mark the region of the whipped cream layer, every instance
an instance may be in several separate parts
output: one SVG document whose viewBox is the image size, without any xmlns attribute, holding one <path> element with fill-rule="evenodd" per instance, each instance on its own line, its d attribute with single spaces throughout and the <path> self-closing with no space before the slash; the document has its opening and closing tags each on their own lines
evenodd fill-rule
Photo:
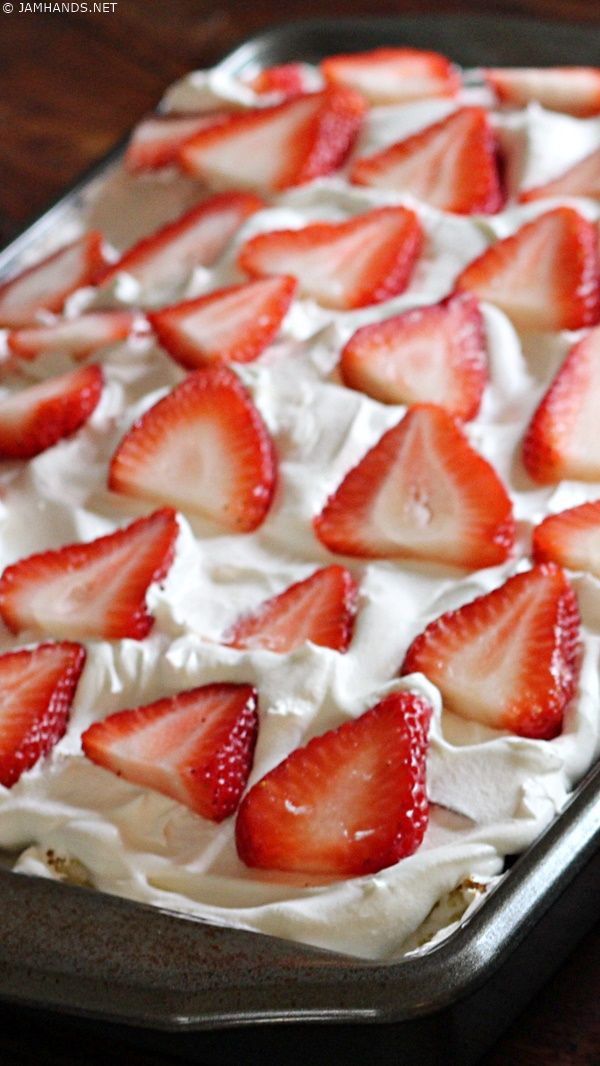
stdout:
<svg viewBox="0 0 600 1066">
<path fill-rule="evenodd" d="M 342 174 L 279 195 L 246 222 L 213 270 L 199 269 L 173 286 L 150 292 L 123 273 L 104 291 L 83 290 L 68 300 L 67 315 L 95 306 L 157 306 L 244 280 L 235 264 L 239 245 L 254 233 L 321 220 L 343 220 L 382 204 L 405 203 L 419 214 L 426 245 L 407 291 L 382 305 L 338 313 L 301 297 L 294 300 L 277 341 L 254 363 L 237 367 L 274 437 L 281 474 L 274 505 L 263 525 L 252 535 L 228 535 L 198 518 L 181 514 L 175 563 L 163 585 L 149 592 L 156 625 L 146 641 L 87 641 L 88 660 L 76 695 L 68 732 L 51 753 L 8 791 L 0 788 L 0 847 L 21 853 L 15 869 L 58 878 L 71 869 L 98 889 L 223 924 L 256 930 L 368 958 L 394 958 L 456 921 L 456 886 L 476 881 L 481 891 L 464 890 L 460 910 L 472 906 L 502 869 L 504 856 L 523 850 L 553 818 L 600 749 L 600 582 L 588 575 L 572 575 L 583 618 L 583 665 L 578 692 L 558 738 L 541 742 L 495 731 L 443 711 L 438 691 L 421 675 L 396 679 L 409 642 L 436 616 L 500 585 L 509 575 L 529 567 L 530 531 L 544 515 L 600 496 L 600 486 L 566 481 L 555 487 L 534 487 L 518 462 L 524 427 L 577 334 L 518 334 L 500 310 L 484 305 L 490 379 L 479 416 L 464 428 L 472 444 L 493 464 L 511 493 L 517 521 L 516 555 L 505 565 L 473 573 L 431 565 L 341 558 L 361 583 L 355 636 L 346 655 L 308 643 L 287 655 L 223 647 L 219 638 L 239 615 L 336 558 L 314 538 L 311 522 L 346 473 L 405 411 L 403 406 L 384 405 L 341 385 L 337 369 L 341 348 L 358 326 L 446 296 L 460 270 L 499 236 L 504 236 L 558 201 L 514 205 L 517 192 L 548 180 L 600 144 L 600 120 L 578 120 L 532 108 L 493 116 L 500 138 L 510 156 L 508 208 L 496 216 L 465 218 L 436 211 L 405 196 L 350 186 Z M 107 714 L 211 681 L 253 682 L 260 693 L 260 729 L 251 785 L 299 745 L 363 711 L 396 687 L 422 693 L 434 707 L 427 775 L 432 817 L 423 845 L 414 855 L 374 875 L 342 880 L 251 870 L 237 858 L 233 818 L 216 826 L 160 794 L 130 784 L 85 760 L 80 747 L 81 731 Z M 85 428 L 28 463 L 5 463 L 0 469 L 0 567 L 33 552 L 109 533 L 151 507 L 107 491 L 108 460 L 130 424 L 185 376 L 149 335 L 139 335 L 100 354 L 107 383 L 100 403 Z M 82 229 L 98 225 L 118 251 L 207 195 L 197 183 L 172 173 L 134 178 L 117 168 L 91 195 L 81 218 Z M 486 89 L 465 89 L 463 99 L 371 109 L 353 157 L 381 148 L 443 117 L 464 100 L 486 102 Z M 166 109 L 185 110 L 252 106 L 259 100 L 224 69 L 191 75 L 167 94 Z M 35 380 L 66 368 L 67 361 L 55 356 L 22 366 L 25 379 Z M 590 219 L 600 214 L 597 202 L 571 201 Z M 26 644 L 2 629 L 1 651 Z"/>
</svg>

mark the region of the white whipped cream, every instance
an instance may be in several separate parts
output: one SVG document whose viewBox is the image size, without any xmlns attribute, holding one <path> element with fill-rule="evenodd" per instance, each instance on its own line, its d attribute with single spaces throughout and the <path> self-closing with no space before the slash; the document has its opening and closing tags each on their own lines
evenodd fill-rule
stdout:
<svg viewBox="0 0 600 1066">
<path fill-rule="evenodd" d="M 259 531 L 241 537 L 222 533 L 201 519 L 181 516 L 176 560 L 165 582 L 148 596 L 157 624 L 146 641 L 87 642 L 88 660 L 76 696 L 68 732 L 52 752 L 9 791 L 0 788 L 0 846 L 21 853 L 16 870 L 56 877 L 73 862 L 98 889 L 225 924 L 261 931 L 369 958 L 391 958 L 420 943 L 418 931 L 437 904 L 437 927 L 457 920 L 442 903 L 467 878 L 486 884 L 502 871 L 504 856 L 526 848 L 552 819 L 600 749 L 600 582 L 589 576 L 574 576 L 583 617 L 584 660 L 579 689 L 559 738 L 538 742 L 491 730 L 442 711 L 438 691 L 419 674 L 398 681 L 396 675 L 410 641 L 436 616 L 496 587 L 517 570 L 527 569 L 531 528 L 546 514 L 600 496 L 600 486 L 565 481 L 557 487 L 533 487 L 515 461 L 526 424 L 576 334 L 518 334 L 500 310 L 484 306 L 491 378 L 479 416 L 465 428 L 470 441 L 491 461 L 511 492 L 518 526 L 518 550 L 512 561 L 472 574 L 421 564 L 352 560 L 348 564 L 361 583 L 355 638 L 347 655 L 308 644 L 286 655 L 222 647 L 218 639 L 237 616 L 335 558 L 315 539 L 310 522 L 346 473 L 404 412 L 341 386 L 336 370 L 341 347 L 358 326 L 447 295 L 458 272 L 489 244 L 548 207 L 542 202 L 509 207 L 494 218 L 453 216 L 384 191 L 350 187 L 341 175 L 286 192 L 245 222 L 231 246 L 212 270 L 197 270 L 174 290 L 143 291 L 134 279 L 123 274 L 102 294 L 86 289 L 69 300 L 68 315 L 90 306 L 153 306 L 244 280 L 235 264 L 238 247 L 253 233 L 323 220 L 343 220 L 380 204 L 405 203 L 417 211 L 426 235 L 425 249 L 406 293 L 381 305 L 352 312 L 332 312 L 303 297 L 294 301 L 277 342 L 256 362 L 239 368 L 274 438 L 280 462 L 280 481 L 273 508 Z M 369 708 L 389 690 L 410 688 L 428 697 L 434 709 L 428 767 L 431 820 L 418 853 L 375 875 L 339 881 L 250 870 L 235 855 L 233 818 L 217 826 L 162 795 L 129 784 L 83 758 L 81 732 L 106 714 L 219 679 L 254 683 L 260 691 L 260 733 L 250 785 L 299 745 Z M 82 431 L 28 463 L 5 463 L 0 472 L 0 568 L 27 554 L 108 533 L 151 507 L 108 492 L 105 472 L 114 449 L 129 425 L 185 375 L 148 337 L 138 336 L 101 354 L 107 385 L 96 411 Z M 80 225 L 101 227 L 117 250 L 175 216 L 204 195 L 196 183 L 171 173 L 139 179 L 116 169 L 88 202 Z M 600 144 L 600 120 L 576 120 L 532 107 L 523 112 L 499 114 L 494 120 L 504 144 L 511 146 L 510 193 L 542 183 Z M 454 100 L 372 109 L 353 156 L 376 150 L 443 117 L 458 105 Z M 173 111 L 256 104 L 256 94 L 224 69 L 191 75 L 168 92 L 165 107 Z M 25 378 L 36 379 L 63 368 L 57 357 L 22 366 Z M 598 218 L 600 205 L 576 201 L 587 217 Z M 1 632 L 2 651 L 27 642 Z M 464 90 L 467 101 L 484 97 L 482 90 Z"/>
</svg>

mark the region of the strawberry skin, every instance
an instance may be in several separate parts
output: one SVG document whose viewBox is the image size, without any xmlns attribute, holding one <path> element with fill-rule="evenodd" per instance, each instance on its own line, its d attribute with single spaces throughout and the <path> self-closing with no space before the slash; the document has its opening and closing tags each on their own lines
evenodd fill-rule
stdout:
<svg viewBox="0 0 600 1066">
<path fill-rule="evenodd" d="M 380 558 L 425 560 L 474 570 L 502 563 L 510 556 L 514 539 L 514 523 L 510 498 L 492 466 L 472 448 L 455 422 L 442 408 L 431 405 L 414 405 L 398 425 L 387 431 L 378 442 L 346 476 L 313 523 L 317 537 L 329 550 L 343 555 Z"/>
<path fill-rule="evenodd" d="M 228 116 L 226 112 L 211 112 L 198 114 L 182 114 L 150 115 L 139 123 L 133 132 L 125 154 L 124 164 L 127 170 L 132 173 L 151 171 L 178 164 L 180 149 L 200 131 L 220 124 L 227 120 Z"/>
<path fill-rule="evenodd" d="M 446 57 L 434 52 L 408 48 L 384 48 L 361 53 L 333 56 L 321 62 L 321 70 L 327 82 L 336 85 L 343 85 L 359 91 L 371 104 L 407 103 L 432 97 L 450 97 L 456 95 L 460 87 L 460 79 L 454 67 Z"/>
<path fill-rule="evenodd" d="M 415 213 L 403 207 L 387 207 L 374 210 L 342 223 L 315 223 L 296 230 L 285 230 L 259 234 L 246 242 L 241 250 L 238 261 L 240 268 L 252 277 L 286 274 L 297 278 L 302 293 L 315 299 L 324 306 L 346 310 L 384 301 L 402 292 L 408 284 L 423 243 L 421 227 Z"/>
<path fill-rule="evenodd" d="M 368 324 L 355 332 L 342 351 L 340 366 L 342 379 L 346 385 L 386 404 L 410 404 L 430 402 L 440 405 L 456 418 L 465 421 L 474 418 L 478 412 L 487 378 L 487 352 L 483 321 L 478 301 L 471 294 L 454 295 L 438 304 L 416 308 L 380 322 Z"/>
<path fill-rule="evenodd" d="M 99 281 L 106 286 L 119 272 L 127 272 L 141 284 L 150 286 L 183 279 L 195 266 L 209 267 L 217 260 L 237 230 L 249 216 L 264 207 L 264 203 L 254 195 L 243 192 L 230 192 L 212 196 L 151 235 L 138 242 L 105 270 Z"/>
<path fill-rule="evenodd" d="M 600 579 L 600 500 L 580 505 L 547 517 L 534 529 L 532 551 L 534 560 L 539 563 L 554 562 L 573 570 L 588 572 Z"/>
<path fill-rule="evenodd" d="M 212 187 L 242 183 L 249 188 L 276 191 L 302 184 L 335 171 L 343 164 L 357 136 L 365 109 L 365 103 L 357 93 L 341 88 L 293 97 L 273 107 L 261 107 L 246 113 L 231 116 L 225 124 L 215 129 L 203 131 L 181 149 L 180 160 L 184 170 Z"/>
<path fill-rule="evenodd" d="M 6 568 L 0 578 L 0 616 L 11 631 L 17 633 L 24 631 L 46 632 L 58 637 L 101 638 L 111 640 L 126 638 L 141 640 L 149 633 L 154 621 L 146 606 L 146 595 L 150 584 L 164 579 L 173 560 L 178 527 L 175 511 L 164 509 L 135 521 L 125 528 L 87 543 L 71 545 L 27 557 Z"/>
<path fill-rule="evenodd" d="M 409 692 L 392 693 L 360 717 L 316 738 L 294 752 L 253 786 L 241 803 L 236 823 L 236 845 L 241 859 L 250 867 L 346 877 L 370 874 L 393 864 L 416 851 L 422 841 L 428 822 L 428 806 L 425 783 L 427 739 L 431 708 L 421 697 Z"/>
<path fill-rule="evenodd" d="M 498 146 L 486 112 L 480 107 L 463 107 L 446 118 L 371 156 L 358 159 L 351 172 L 351 181 L 357 184 L 384 188 L 411 195 L 441 210 L 461 214 L 494 213 L 503 206 L 503 198 L 498 167 Z"/>
<path fill-rule="evenodd" d="M 600 69 L 592 67 L 552 67 L 548 68 L 490 68 L 485 71 L 486 78 L 501 102 L 523 108 L 534 101 L 551 110 L 566 113 L 582 118 L 589 117 L 600 113 Z"/>
<path fill-rule="evenodd" d="M 64 353 L 77 360 L 81 360 L 102 348 L 126 339 L 134 328 L 136 317 L 135 312 L 125 311 L 102 311 L 88 313 L 73 319 L 62 319 L 49 325 L 26 328 L 12 331 L 8 335 L 7 342 L 10 353 L 21 359 L 34 360 L 43 354 Z"/>
<path fill-rule="evenodd" d="M 600 318 L 600 266 L 598 257 L 597 236 L 594 225 L 571 207 L 557 207 L 522 226 L 515 234 L 496 243 L 466 267 L 455 282 L 457 291 L 472 291 L 482 299 L 495 304 L 509 316 L 518 327 L 527 330 L 574 330 L 595 324 Z"/>
<path fill-rule="evenodd" d="M 519 198 L 521 202 L 529 202 L 549 197 L 578 196 L 600 199 L 600 147 L 579 161 L 559 176 L 543 185 L 524 191 Z"/>
<path fill-rule="evenodd" d="M 308 578 L 294 584 L 278 595 L 267 600 L 254 612 L 240 618 L 225 636 L 224 642 L 239 649 L 266 649 L 279 653 L 290 652 L 307 641 L 342 652 L 346 652 L 351 642 L 357 606 L 358 587 L 351 573 L 342 566 L 333 565 L 316 571 Z"/>
<path fill-rule="evenodd" d="M 81 645 L 66 643 L 42 644 L 31 650 L 22 650 L 0 655 L 0 686 L 2 693 L 2 702 L 0 710 L 0 785 L 10 789 L 24 772 L 30 769 L 44 756 L 48 754 L 65 733 L 70 709 L 87 654 Z"/>
<path fill-rule="evenodd" d="M 102 248 L 102 235 L 96 231 L 91 231 L 0 284 L 0 327 L 15 328 L 36 324 L 38 312 L 43 311 L 56 312 L 60 311 L 67 297 L 78 288 L 94 283 L 105 267 L 105 260 Z"/>
<path fill-rule="evenodd" d="M 249 84 L 257 94 L 277 93 L 281 94 L 286 98 L 291 98 L 300 95 L 309 90 L 304 64 L 296 62 L 292 62 L 265 68 L 260 71 Z"/>
<path fill-rule="evenodd" d="M 82 736 L 82 748 L 90 760 L 134 784 L 153 789 L 178 801 L 205 818 L 219 823 L 235 811 L 251 770 L 258 726 L 256 689 L 247 684 L 217 683 L 189 690 L 142 707 L 118 712 L 91 726 Z"/>
<path fill-rule="evenodd" d="M 576 479 L 593 482 L 600 478 L 600 433 L 597 398 L 600 390 L 600 326 L 572 348 L 537 409 L 526 432 L 523 444 L 523 462 L 530 476 L 540 484 L 552 484 L 564 479 Z"/>
<path fill-rule="evenodd" d="M 103 387 L 103 375 L 99 367 L 92 365 L 78 369 L 29 387 L 0 401 L 0 459 L 29 459 L 39 454 L 77 431 L 89 418 L 99 402 Z"/>
<path fill-rule="evenodd" d="M 149 314 L 148 317 L 161 344 L 176 361 L 190 370 L 215 362 L 223 363 L 234 362 L 246 363 L 255 360 L 274 339 L 292 301 L 297 285 L 295 279 L 288 277 L 272 277 L 214 291 L 206 295 Z"/>
<path fill-rule="evenodd" d="M 402 667 L 402 674 L 422 673 L 440 689 L 445 707 L 461 717 L 479 722 L 491 728 L 508 730 L 521 736 L 539 739 L 551 739 L 560 733 L 565 710 L 575 693 L 579 671 L 579 613 L 576 597 L 563 571 L 551 563 L 512 577 L 501 587 L 432 622 L 411 644 Z"/>
<path fill-rule="evenodd" d="M 177 507 L 206 517 L 232 532 L 251 532 L 263 522 L 272 503 L 277 473 L 276 455 L 271 438 L 249 394 L 234 373 L 228 367 L 213 365 L 193 372 L 170 393 L 151 408 L 128 431 L 112 458 L 109 473 L 109 488 L 119 493 Z"/>
</svg>

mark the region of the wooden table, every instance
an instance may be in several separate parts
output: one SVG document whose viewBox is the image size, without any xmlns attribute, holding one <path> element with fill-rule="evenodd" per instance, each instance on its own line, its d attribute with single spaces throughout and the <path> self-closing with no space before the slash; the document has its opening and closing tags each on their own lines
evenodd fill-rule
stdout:
<svg viewBox="0 0 600 1066">
<path fill-rule="evenodd" d="M 147 111 L 153 107 L 168 84 L 191 68 L 208 66 L 248 36 L 285 19 L 353 15 L 393 15 L 429 12 L 483 12 L 481 0 L 450 4 L 424 0 L 420 3 L 350 0 L 287 0 L 284 6 L 272 0 L 255 0 L 252 4 L 198 0 L 122 0 L 102 14 L 59 14 L 19 13 L 20 0 L 16 0 L 12 14 L 0 13 L 0 122 L 2 129 L 0 156 L 0 245 L 6 242 L 93 161 L 103 155 Z M 600 927 L 538 996 L 487 1059 L 488 1066 L 589 1066 L 600 1063 Z M 59 1019 L 36 1018 L 15 1009 L 0 1008 L 0 1061 L 8 1066 L 34 1063 L 48 1066 L 85 1061 L 89 1066 L 104 1065 L 107 1055 L 135 1066 L 165 1063 L 167 1059 L 103 1040 L 101 1033 L 84 1035 Z M 494 12 L 594 22 L 600 17 L 598 0 L 515 0 L 494 6 Z"/>
</svg>

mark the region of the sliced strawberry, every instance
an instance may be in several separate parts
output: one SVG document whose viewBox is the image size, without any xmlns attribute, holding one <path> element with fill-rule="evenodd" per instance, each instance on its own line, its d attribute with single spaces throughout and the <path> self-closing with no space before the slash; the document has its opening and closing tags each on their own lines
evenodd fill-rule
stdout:
<svg viewBox="0 0 600 1066">
<path fill-rule="evenodd" d="M 380 440 L 346 476 L 313 523 L 317 537 L 330 550 L 341 554 L 371 558 L 404 558 L 433 561 L 474 570 L 499 564 L 509 557 L 513 543 L 514 531 L 511 502 L 504 487 L 490 464 L 472 448 L 450 415 L 435 405 L 417 405 L 410 410 L 399 424 L 385 433 Z"/>
<path fill-rule="evenodd" d="M 563 173 L 557 178 L 550 181 L 543 185 L 525 191 L 519 196 L 522 203 L 552 197 L 587 197 L 600 199 L 600 147 L 599 147 Z"/>
<path fill-rule="evenodd" d="M 0 459 L 29 459 L 39 454 L 75 432 L 89 419 L 100 399 L 103 387 L 103 375 L 99 367 L 93 365 L 77 369 L 32 386 L 0 400 Z"/>
<path fill-rule="evenodd" d="M 533 102 L 537 102 L 548 109 L 581 117 L 587 117 L 600 113 L 600 69 L 591 67 L 550 67 L 546 68 L 490 68 L 485 71 L 486 78 L 501 102 L 518 107 L 524 107 Z"/>
<path fill-rule="evenodd" d="M 8 347 L 11 353 L 21 359 L 33 360 L 44 354 L 64 353 L 78 360 L 83 359 L 102 348 L 126 339 L 134 328 L 136 312 L 124 311 L 89 312 L 74 319 L 61 319 L 49 325 L 19 329 L 10 332 L 7 339 Z"/>
<path fill-rule="evenodd" d="M 523 445 L 523 458 L 526 468 L 533 479 L 541 484 L 551 484 L 567 478 L 591 481 L 600 480 L 600 425 L 598 419 L 598 398 L 600 387 L 600 327 L 590 332 L 586 337 L 572 348 L 537 409 L 527 430 Z"/>
<path fill-rule="evenodd" d="M 580 505 L 547 517 L 533 531 L 533 557 L 536 562 L 554 562 L 573 570 L 588 572 L 600 578 L 600 500 Z"/>
<path fill-rule="evenodd" d="M 293 299 L 297 282 L 291 277 L 272 277 L 215 291 L 204 296 L 169 307 L 148 316 L 161 344 L 175 360 L 185 367 L 192 369 L 214 362 L 249 362 L 257 358 L 274 339 Z"/>
<path fill-rule="evenodd" d="M 579 670 L 579 614 L 576 597 L 562 570 L 550 563 L 510 578 L 503 586 L 435 619 L 411 644 L 402 667 L 402 674 L 424 673 L 441 691 L 445 707 L 456 714 L 495 729 L 504 729 L 530 738 L 551 739 L 561 731 L 564 713 L 575 692 Z"/>
<path fill-rule="evenodd" d="M 420 697 L 407 691 L 390 694 L 356 720 L 348 721 L 294 751 L 255 785 L 241 803 L 236 824 L 236 843 L 240 858 L 251 867 L 347 877 L 371 873 L 393 864 L 416 851 L 422 841 L 428 822 L 428 805 L 426 793 L 426 759 L 430 706 Z"/>
<path fill-rule="evenodd" d="M 258 726 L 256 689 L 247 684 L 217 683 L 189 690 L 142 707 L 115 713 L 89 727 L 81 737 L 84 754 L 95 763 L 137 785 L 153 789 L 178 801 L 205 818 L 219 822 L 235 811 L 251 770 Z"/>
<path fill-rule="evenodd" d="M 357 184 L 384 188 L 411 195 L 441 210 L 460 214 L 493 213 L 502 208 L 503 198 L 500 181 L 496 139 L 485 110 L 478 107 L 465 107 L 454 112 L 446 118 L 371 156 L 358 159 L 351 172 L 351 181 Z"/>
<path fill-rule="evenodd" d="M 369 324 L 356 331 L 342 351 L 340 369 L 344 383 L 384 403 L 393 404 L 431 402 L 442 406 L 453 416 L 462 420 L 472 419 L 478 412 L 487 376 L 487 357 L 484 327 L 478 301 L 469 294 L 453 296 L 438 304 L 416 308 L 380 322 Z"/>
<path fill-rule="evenodd" d="M 193 208 L 176 220 L 136 244 L 106 270 L 101 279 L 103 285 L 109 282 L 120 272 L 126 272 L 134 277 L 142 285 L 150 286 L 183 280 L 195 266 L 211 266 L 221 254 L 234 234 L 246 218 L 263 207 L 263 202 L 251 194 L 231 192 L 214 196 Z"/>
<path fill-rule="evenodd" d="M 276 458 L 271 438 L 250 396 L 234 373 L 225 366 L 211 366 L 194 372 L 170 393 L 151 408 L 133 425 L 115 452 L 110 465 L 109 486 L 113 491 L 170 505 L 207 517 L 233 532 L 251 532 L 262 523 L 271 505 L 276 481 Z"/>
<path fill-rule="evenodd" d="M 250 82 L 251 88 L 259 95 L 264 94 L 277 93 L 281 94 L 286 98 L 297 96 L 309 91 L 311 87 L 306 76 L 306 68 L 304 64 L 297 62 L 291 62 L 262 69 Z"/>
<path fill-rule="evenodd" d="M 571 207 L 558 207 L 525 224 L 513 235 L 497 242 L 467 266 L 457 279 L 455 288 L 460 291 L 472 291 L 482 299 L 495 304 L 509 316 L 518 327 L 528 330 L 574 330 L 594 324 L 600 319 L 600 270 L 595 227 Z"/>
<path fill-rule="evenodd" d="M 387 207 L 374 210 L 345 222 L 312 224 L 297 230 L 284 230 L 258 234 L 245 243 L 240 252 L 239 266 L 252 277 L 280 274 L 292 275 L 297 278 L 302 292 L 327 307 L 350 309 L 384 301 L 403 291 L 409 283 L 411 274 L 422 247 L 423 237 L 417 216 L 410 210 L 400 207 Z"/>
<path fill-rule="evenodd" d="M 220 187 L 233 184 L 263 190 L 279 190 L 304 183 L 332 172 L 343 164 L 356 138 L 365 108 L 363 98 L 348 90 L 336 89 L 295 97 L 273 107 L 264 107 L 232 117 L 223 126 L 202 132 L 181 149 L 181 164 L 186 171 L 210 185 Z"/>
<path fill-rule="evenodd" d="M 261 604 L 255 612 L 241 617 L 223 638 L 231 646 L 244 649 L 266 649 L 279 653 L 290 652 L 307 641 L 342 652 L 347 650 L 351 641 L 357 604 L 357 584 L 349 571 L 340 566 L 334 565 L 315 571 L 309 578 L 291 585 L 283 592 Z"/>
<path fill-rule="evenodd" d="M 94 282 L 105 266 L 101 233 L 90 231 L 57 251 L 0 284 L 0 327 L 17 328 L 22 326 L 35 325 L 40 311 L 59 312 L 67 297 L 76 289 Z"/>
<path fill-rule="evenodd" d="M 30 556 L 6 568 L 0 578 L 0 616 L 15 634 L 25 630 L 46 632 L 58 637 L 123 638 L 142 639 L 149 633 L 154 620 L 147 610 L 145 600 L 149 586 L 165 577 L 172 563 L 178 528 L 175 512 L 165 509 L 133 522 L 127 527 L 88 543 L 76 544 Z"/>
<path fill-rule="evenodd" d="M 225 112 L 200 113 L 186 114 L 149 115 L 139 123 L 134 130 L 126 151 L 124 161 L 126 169 L 131 173 L 156 170 L 168 166 L 177 166 L 180 149 L 200 131 L 223 123 L 230 116 Z"/>
<path fill-rule="evenodd" d="M 384 47 L 367 52 L 329 57 L 321 63 L 321 70 L 327 82 L 336 85 L 343 85 L 359 91 L 373 104 L 407 103 L 432 97 L 450 97 L 456 95 L 460 87 L 460 79 L 457 72 L 449 60 L 438 53 L 410 48 L 388 48 Z"/>
<path fill-rule="evenodd" d="M 70 710 L 79 678 L 85 663 L 85 649 L 78 644 L 61 643 L 40 645 L 33 649 L 7 653 L 0 657 L 0 785 L 10 789 L 23 773 L 33 767 L 39 759 L 48 754 L 65 733 Z"/>
</svg>

